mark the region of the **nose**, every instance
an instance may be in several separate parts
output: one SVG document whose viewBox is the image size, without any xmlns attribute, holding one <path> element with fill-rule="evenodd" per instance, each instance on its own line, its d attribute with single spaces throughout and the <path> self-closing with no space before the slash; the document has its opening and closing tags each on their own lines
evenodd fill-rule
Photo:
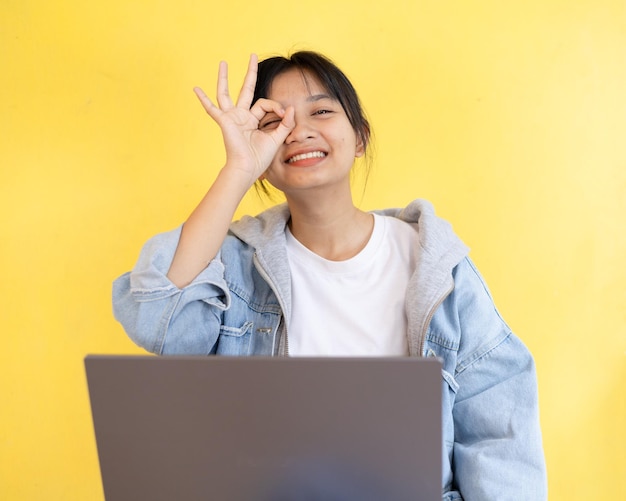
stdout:
<svg viewBox="0 0 626 501">
<path fill-rule="evenodd" d="M 295 127 L 291 131 L 285 140 L 285 144 L 290 144 L 294 142 L 301 142 L 311 138 L 315 137 L 316 132 L 309 122 L 305 119 L 301 117 L 294 117 L 295 121 Z"/>
</svg>

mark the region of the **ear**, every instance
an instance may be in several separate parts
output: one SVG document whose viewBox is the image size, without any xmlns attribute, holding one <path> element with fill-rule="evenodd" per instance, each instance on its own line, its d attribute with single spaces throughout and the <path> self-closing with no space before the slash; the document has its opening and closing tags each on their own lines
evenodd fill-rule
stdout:
<svg viewBox="0 0 626 501">
<path fill-rule="evenodd" d="M 357 141 L 355 153 L 355 157 L 362 157 L 365 153 L 369 139 L 370 132 L 368 127 L 365 132 L 365 141 L 360 134 L 357 134 Z"/>
</svg>

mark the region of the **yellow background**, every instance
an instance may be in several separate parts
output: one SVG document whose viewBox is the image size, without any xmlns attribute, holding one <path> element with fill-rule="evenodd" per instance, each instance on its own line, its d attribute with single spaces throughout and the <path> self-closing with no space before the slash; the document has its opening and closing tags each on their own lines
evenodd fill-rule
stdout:
<svg viewBox="0 0 626 501">
<path fill-rule="evenodd" d="M 375 129 L 376 151 L 367 191 L 357 199 L 363 208 L 403 205 L 417 197 L 430 199 L 468 244 L 505 318 L 533 351 L 538 365 L 543 430 L 552 501 L 626 499 L 626 230 L 626 2 L 619 0 L 472 0 L 319 0 L 315 2 L 175 1 L 110 0 L 106 2 L 3 0 L 0 4 L 0 212 L 2 216 L 0 297 L 2 344 L 0 358 L 0 500 L 96 500 L 103 499 L 82 360 L 87 353 L 139 353 L 111 316 L 110 281 L 133 265 L 143 241 L 182 222 L 209 185 L 224 158 L 219 131 L 202 110 L 191 89 L 200 84 L 213 96 L 218 60 L 229 60 L 236 94 L 250 51 L 265 56 L 308 47 L 329 54 L 356 84 Z M 251 193 L 239 212 L 257 212 L 268 204 Z"/>
</svg>

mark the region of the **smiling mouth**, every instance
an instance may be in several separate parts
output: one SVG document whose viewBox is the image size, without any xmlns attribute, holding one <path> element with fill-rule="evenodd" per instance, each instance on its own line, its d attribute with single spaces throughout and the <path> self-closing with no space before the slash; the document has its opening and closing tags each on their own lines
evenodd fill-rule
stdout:
<svg viewBox="0 0 626 501">
<path fill-rule="evenodd" d="M 315 151 L 306 153 L 299 154 L 289 158 L 286 163 L 294 163 L 298 161 L 315 158 L 323 158 L 327 156 L 327 153 L 320 151 Z"/>
</svg>

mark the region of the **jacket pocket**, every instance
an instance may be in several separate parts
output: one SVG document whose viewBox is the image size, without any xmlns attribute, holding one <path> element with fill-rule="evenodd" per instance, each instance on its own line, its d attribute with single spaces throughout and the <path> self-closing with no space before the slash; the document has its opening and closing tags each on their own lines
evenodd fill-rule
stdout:
<svg viewBox="0 0 626 501">
<path fill-rule="evenodd" d="M 250 344 L 252 333 L 253 322 L 248 321 L 240 327 L 233 327 L 222 325 L 220 329 L 220 334 L 217 346 L 217 354 L 222 355 L 241 356 L 250 354 Z"/>
</svg>

